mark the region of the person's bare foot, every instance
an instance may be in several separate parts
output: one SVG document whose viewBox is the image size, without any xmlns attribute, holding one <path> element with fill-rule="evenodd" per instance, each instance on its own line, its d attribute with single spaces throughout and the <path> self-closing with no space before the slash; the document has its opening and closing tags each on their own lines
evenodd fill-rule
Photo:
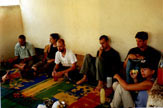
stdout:
<svg viewBox="0 0 163 108">
<path fill-rule="evenodd" d="M 32 69 L 35 71 L 37 71 L 37 68 L 33 66 Z"/>
<path fill-rule="evenodd" d="M 95 91 L 99 91 L 98 92 L 102 89 L 100 88 L 103 88 L 103 82 L 99 80 L 98 83 L 98 84 L 95 89 Z"/>
<path fill-rule="evenodd" d="M 7 73 L 3 76 L 2 77 L 2 82 L 5 82 L 8 78 L 9 71 L 7 71 Z"/>
<path fill-rule="evenodd" d="M 14 67 L 19 68 L 21 70 L 23 70 L 26 64 L 15 64 Z"/>
<path fill-rule="evenodd" d="M 81 84 L 87 81 L 87 78 L 85 74 L 82 79 L 76 82 L 77 85 Z"/>
<path fill-rule="evenodd" d="M 68 73 L 64 73 L 64 74 L 68 79 Z"/>
</svg>

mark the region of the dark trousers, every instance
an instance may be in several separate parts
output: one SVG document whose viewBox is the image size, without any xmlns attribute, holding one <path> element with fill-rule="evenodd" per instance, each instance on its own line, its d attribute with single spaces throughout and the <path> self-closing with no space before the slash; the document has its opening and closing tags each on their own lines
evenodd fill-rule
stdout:
<svg viewBox="0 0 163 108">
<path fill-rule="evenodd" d="M 53 62 L 49 63 L 47 62 L 39 61 L 39 62 L 33 65 L 33 67 L 36 67 L 37 69 L 37 74 L 42 73 L 47 73 L 49 77 L 50 75 L 51 77 L 51 74 L 55 65 L 55 63 Z"/>
<path fill-rule="evenodd" d="M 104 60 L 100 57 L 93 57 L 89 54 L 87 54 L 84 59 L 84 62 L 81 68 L 80 72 L 81 74 L 85 74 L 88 78 L 88 80 L 97 80 L 106 81 L 106 77 L 108 76 L 108 71 L 105 69 L 107 68 L 103 66 L 105 66 L 104 64 Z"/>
<path fill-rule="evenodd" d="M 75 82 L 81 79 L 83 76 L 84 75 L 80 74 L 78 69 L 75 69 L 75 70 L 68 72 L 68 79 Z M 67 69 L 71 67 L 62 66 L 60 63 L 59 70 L 58 68 L 57 73 L 58 71 L 62 71 Z"/>
</svg>

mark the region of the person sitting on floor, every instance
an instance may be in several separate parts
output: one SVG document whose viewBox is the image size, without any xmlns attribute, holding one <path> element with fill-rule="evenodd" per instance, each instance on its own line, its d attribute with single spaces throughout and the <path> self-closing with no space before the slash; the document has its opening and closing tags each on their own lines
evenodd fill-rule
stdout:
<svg viewBox="0 0 163 108">
<path fill-rule="evenodd" d="M 74 80 L 73 81 L 78 79 L 79 75 L 79 74 L 76 68 L 77 59 L 75 55 L 71 50 L 67 49 L 66 49 L 65 45 L 65 41 L 63 39 L 59 39 L 57 42 L 57 46 L 58 50 L 55 56 L 55 64 L 56 64 L 53 70 L 52 75 L 54 78 L 54 80 L 58 80 L 56 79 L 64 76 L 70 80 Z"/>
<path fill-rule="evenodd" d="M 145 80 L 141 82 L 138 82 L 138 72 L 130 71 L 130 75 L 132 79 L 133 77 L 134 83 L 135 84 L 129 84 L 124 80 L 117 74 L 114 75 L 114 78 L 118 80 L 119 84 L 115 87 L 115 91 L 113 99 L 110 105 L 111 107 L 115 108 L 119 108 L 123 106 L 124 108 L 135 107 L 146 107 L 148 96 L 148 91 L 151 89 L 154 82 L 154 80 L 153 76 L 157 67 L 156 67 L 150 62 L 146 60 L 142 60 L 140 64 L 140 69 L 142 77 L 146 79 Z M 130 91 L 135 91 L 135 93 L 137 93 L 135 101 L 132 97 Z"/>
<path fill-rule="evenodd" d="M 33 46 L 33 45 L 28 42 L 26 42 L 26 37 L 24 35 L 20 35 L 18 38 L 18 42 L 15 46 L 15 57 L 8 60 L 8 61 L 10 64 L 11 65 L 15 67 L 20 69 L 22 73 L 21 73 L 23 77 L 27 75 L 29 73 L 30 75 L 29 69 L 30 71 L 31 66 L 33 65 L 35 61 L 34 58 L 35 54 L 35 50 Z"/>
<path fill-rule="evenodd" d="M 58 39 L 60 38 L 59 34 L 55 33 L 51 33 L 53 34 L 50 34 L 50 43 L 51 43 L 50 45 L 46 45 L 44 49 L 44 56 L 42 60 L 43 61 L 40 61 L 32 66 L 32 68 L 36 74 L 42 73 L 44 72 L 48 73 L 49 76 L 51 76 L 51 72 L 52 72 L 55 65 L 54 60 L 55 62 L 55 55 L 57 51 L 58 51 L 57 46 L 56 44 Z"/>
<path fill-rule="evenodd" d="M 80 84 L 88 80 L 89 81 L 94 80 L 98 81 L 98 84 L 95 90 L 99 91 L 104 85 L 103 83 L 106 82 L 106 78 L 109 77 L 113 77 L 113 75 L 120 72 L 120 62 L 121 62 L 119 53 L 114 49 L 110 47 L 109 40 L 108 36 L 104 35 L 102 35 L 99 39 L 99 41 L 101 45 L 100 49 L 98 50 L 97 55 L 96 57 L 92 57 L 90 54 L 86 54 L 85 59 L 84 57 L 84 62 L 81 68 L 80 73 L 84 75 L 83 76 L 82 79 L 77 82 L 76 83 L 76 84 Z"/>
<path fill-rule="evenodd" d="M 161 53 L 155 49 L 147 45 L 148 35 L 148 33 L 143 31 L 139 32 L 138 32 L 135 37 L 135 39 L 136 37 L 137 47 L 130 49 L 124 62 L 124 68 L 126 71 L 126 79 L 127 83 L 133 83 L 132 78 L 130 76 L 130 70 L 133 68 L 137 68 L 140 72 L 140 68 L 139 65 L 141 60 L 143 59 L 150 60 L 155 66 L 159 66 L 158 65 L 161 55 Z M 139 80 L 142 80 L 142 78 L 139 78 Z M 140 74 L 139 76 L 141 76 Z"/>
</svg>

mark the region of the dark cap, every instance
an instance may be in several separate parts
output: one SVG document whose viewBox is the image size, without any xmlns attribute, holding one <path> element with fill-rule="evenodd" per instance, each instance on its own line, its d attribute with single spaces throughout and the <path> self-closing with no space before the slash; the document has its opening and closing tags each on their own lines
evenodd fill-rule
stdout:
<svg viewBox="0 0 163 108">
<path fill-rule="evenodd" d="M 140 67 L 141 68 L 149 68 L 153 70 L 157 69 L 157 68 L 153 63 L 148 60 L 141 60 Z"/>
</svg>

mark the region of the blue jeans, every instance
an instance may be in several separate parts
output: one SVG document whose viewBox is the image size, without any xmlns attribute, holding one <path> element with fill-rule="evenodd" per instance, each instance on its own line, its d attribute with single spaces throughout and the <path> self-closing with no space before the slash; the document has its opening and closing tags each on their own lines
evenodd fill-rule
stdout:
<svg viewBox="0 0 163 108">
<path fill-rule="evenodd" d="M 139 91 L 137 98 L 135 102 L 135 106 L 138 107 L 146 107 L 147 102 L 148 98 L 148 94 L 147 91 Z"/>
</svg>

